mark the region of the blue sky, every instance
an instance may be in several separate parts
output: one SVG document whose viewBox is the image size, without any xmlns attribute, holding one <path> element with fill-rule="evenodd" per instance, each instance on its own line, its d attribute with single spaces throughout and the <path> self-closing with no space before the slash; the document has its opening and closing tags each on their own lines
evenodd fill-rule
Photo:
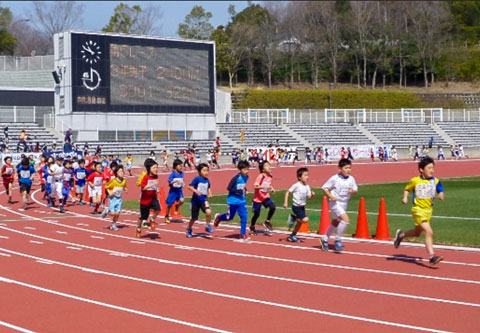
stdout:
<svg viewBox="0 0 480 333">
<path fill-rule="evenodd" d="M 94 31 L 99 31 L 107 24 L 109 19 L 112 15 L 115 7 L 122 2 L 131 5 L 139 4 L 142 8 L 148 6 L 149 3 L 154 2 L 160 5 L 163 13 L 161 28 L 161 35 L 165 37 L 178 37 L 177 32 L 178 24 L 182 22 L 194 5 L 200 5 L 213 14 L 210 23 L 215 27 L 222 24 L 225 25 L 229 20 L 229 16 L 227 11 L 230 4 L 234 4 L 237 12 L 243 10 L 247 5 L 247 1 L 148 1 L 77 1 L 85 6 L 82 26 L 73 28 Z M 1 1 L 0 6 L 10 8 L 13 14 L 16 19 L 26 17 L 27 10 L 32 6 L 31 2 L 23 1 Z M 255 3 L 261 3 L 261 1 L 252 1 Z"/>
</svg>

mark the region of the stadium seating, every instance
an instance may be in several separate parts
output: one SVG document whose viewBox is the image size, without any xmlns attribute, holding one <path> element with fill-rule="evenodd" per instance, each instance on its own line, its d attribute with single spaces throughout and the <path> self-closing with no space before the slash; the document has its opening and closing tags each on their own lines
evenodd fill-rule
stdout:
<svg viewBox="0 0 480 333">
<path fill-rule="evenodd" d="M 173 152 L 179 152 L 188 148 L 188 143 L 192 144 L 195 143 L 197 150 L 201 152 L 206 152 L 214 148 L 214 140 L 196 140 L 192 141 L 160 141 L 160 144 L 165 147 L 168 151 Z M 221 142 L 221 152 L 230 152 L 235 147 L 231 144 L 226 142 Z"/>
<path fill-rule="evenodd" d="M 480 146 L 480 122 L 437 122 L 436 124 L 446 133 L 458 144 L 462 144 L 464 146 Z"/>
<path fill-rule="evenodd" d="M 291 135 L 283 130 L 283 129 L 272 123 L 250 123 L 246 124 L 240 123 L 217 123 L 217 129 L 231 140 L 235 142 L 239 145 L 241 145 L 240 136 L 241 129 L 245 132 L 244 138 L 245 140 L 243 145 L 250 147 L 259 147 L 266 146 L 271 142 L 275 144 L 276 140 L 279 140 L 280 146 L 287 146 L 300 148 L 304 146 L 296 139 L 291 137 Z"/>
<path fill-rule="evenodd" d="M 30 145 L 35 145 L 38 141 L 41 147 L 44 143 L 45 144 L 51 145 L 54 141 L 57 142 L 57 146 L 61 147 L 61 143 L 56 141 L 58 139 L 44 128 L 39 126 L 35 123 L 0 123 L 1 135 L 3 139 L 3 129 L 7 124 L 9 128 L 9 142 L 8 146 L 10 151 L 16 151 L 16 148 L 19 141 L 19 136 L 23 128 L 25 128 L 28 137 L 27 142 Z"/>
<path fill-rule="evenodd" d="M 88 141 L 89 149 L 89 154 L 94 154 L 98 145 L 101 147 L 101 155 L 113 155 L 118 154 L 121 156 L 125 156 L 126 154 L 139 155 L 149 155 L 152 150 L 158 155 L 160 152 L 154 143 L 150 142 L 127 142 L 105 141 Z M 81 141 L 76 143 L 78 148 L 82 151 L 85 143 Z"/>
<path fill-rule="evenodd" d="M 52 75 L 51 70 L 37 70 L 35 71 L 0 71 L 0 87 L 21 88 L 38 88 L 53 89 L 55 84 Z"/>
<path fill-rule="evenodd" d="M 448 144 L 433 128 L 431 125 L 424 123 L 417 122 L 413 123 L 394 123 L 391 122 L 387 123 L 363 123 L 364 128 L 366 129 L 386 145 L 394 145 L 398 148 L 406 148 L 410 145 L 428 145 L 430 137 L 433 137 L 435 141 L 435 145 L 447 146 Z"/>
<path fill-rule="evenodd" d="M 289 123 L 291 124 L 286 124 L 289 128 L 311 143 L 311 147 L 318 147 L 326 145 L 343 145 L 347 146 L 354 145 L 369 145 L 374 143 L 370 139 L 358 130 L 355 126 L 348 123 L 313 123 L 309 124 L 301 123 Z"/>
</svg>

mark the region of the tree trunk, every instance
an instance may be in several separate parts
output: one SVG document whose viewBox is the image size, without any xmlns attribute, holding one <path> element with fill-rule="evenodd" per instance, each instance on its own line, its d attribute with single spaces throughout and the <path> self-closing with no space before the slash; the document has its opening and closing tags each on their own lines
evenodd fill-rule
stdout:
<svg viewBox="0 0 480 333">
<path fill-rule="evenodd" d="M 229 86 L 231 90 L 233 87 L 233 81 L 234 73 L 229 70 L 228 72 L 229 80 Z"/>
<path fill-rule="evenodd" d="M 333 83 L 335 87 L 337 84 L 337 62 L 335 57 L 332 58 L 333 76 Z"/>
<path fill-rule="evenodd" d="M 358 60 L 358 56 L 356 54 L 355 57 L 356 72 L 357 80 L 357 87 L 359 88 L 361 87 L 360 76 L 360 65 Z"/>
<path fill-rule="evenodd" d="M 405 62 L 403 66 L 404 70 L 404 87 L 407 87 L 407 72 L 405 64 Z"/>
<path fill-rule="evenodd" d="M 363 56 L 363 86 L 366 87 L 367 85 L 367 71 L 366 73 L 367 65 L 367 61 L 365 53 Z"/>
<path fill-rule="evenodd" d="M 298 61 L 297 66 L 297 72 L 298 80 L 299 84 L 301 82 L 301 78 L 300 65 L 300 61 Z"/>
<path fill-rule="evenodd" d="M 254 81 L 253 74 L 254 76 L 254 70 L 253 57 L 249 57 L 248 60 L 248 68 L 247 77 L 248 75 L 247 83 L 248 81 L 247 85 L 250 87 L 253 85 Z"/>
<path fill-rule="evenodd" d="M 386 74 L 384 73 L 382 73 L 382 88 L 385 89 L 386 81 Z"/>
<path fill-rule="evenodd" d="M 402 89 L 402 84 L 403 74 L 403 70 L 402 59 L 400 56 L 400 63 L 399 61 L 400 67 L 399 71 L 400 69 L 399 82 L 399 88 Z"/>
<path fill-rule="evenodd" d="M 375 65 L 375 69 L 373 73 L 372 80 L 372 90 L 375 90 L 376 84 L 377 67 L 377 66 L 378 65 Z"/>
<path fill-rule="evenodd" d="M 435 82 L 434 74 L 432 70 L 431 75 L 431 83 L 432 87 Z"/>
<path fill-rule="evenodd" d="M 271 70 L 269 68 L 268 72 L 267 77 L 268 75 L 268 87 L 271 88 L 272 86 L 271 74 Z"/>
<path fill-rule="evenodd" d="M 424 78 L 425 88 L 428 88 L 428 78 L 426 64 L 425 60 L 423 60 L 423 66 Z"/>
</svg>

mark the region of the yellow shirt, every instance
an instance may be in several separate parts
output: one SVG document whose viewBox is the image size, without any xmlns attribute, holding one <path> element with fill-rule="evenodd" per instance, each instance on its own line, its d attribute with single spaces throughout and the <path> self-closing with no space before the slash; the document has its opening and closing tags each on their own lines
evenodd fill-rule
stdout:
<svg viewBox="0 0 480 333">
<path fill-rule="evenodd" d="M 142 172 L 138 178 L 136 184 L 138 186 L 140 186 L 143 179 L 147 173 L 145 170 L 143 171 Z"/>
<path fill-rule="evenodd" d="M 413 197 L 413 203 L 415 207 L 424 208 L 432 208 L 434 199 L 436 193 L 444 192 L 443 186 L 439 179 L 434 177 L 430 179 L 426 179 L 421 176 L 418 176 L 411 179 L 404 189 L 407 191 L 412 191 Z"/>
<path fill-rule="evenodd" d="M 133 163 L 133 157 L 126 157 L 124 160 L 125 163 Z"/>
<path fill-rule="evenodd" d="M 117 197 L 122 197 L 123 191 L 127 188 L 126 185 L 126 180 L 124 177 L 121 181 L 116 177 L 112 179 L 105 185 L 105 189 L 110 191 L 108 192 L 113 194 L 110 194 L 114 196 Z"/>
</svg>

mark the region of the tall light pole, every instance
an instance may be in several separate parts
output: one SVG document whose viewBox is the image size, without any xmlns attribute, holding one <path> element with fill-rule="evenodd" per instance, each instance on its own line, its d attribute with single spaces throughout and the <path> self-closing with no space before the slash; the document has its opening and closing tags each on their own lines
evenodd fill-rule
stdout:
<svg viewBox="0 0 480 333">
<path fill-rule="evenodd" d="M 28 22 L 31 20 L 28 18 L 22 18 L 24 19 L 19 19 L 13 22 L 10 26 L 10 27 L 13 31 L 14 26 L 19 23 L 22 22 Z"/>
</svg>

